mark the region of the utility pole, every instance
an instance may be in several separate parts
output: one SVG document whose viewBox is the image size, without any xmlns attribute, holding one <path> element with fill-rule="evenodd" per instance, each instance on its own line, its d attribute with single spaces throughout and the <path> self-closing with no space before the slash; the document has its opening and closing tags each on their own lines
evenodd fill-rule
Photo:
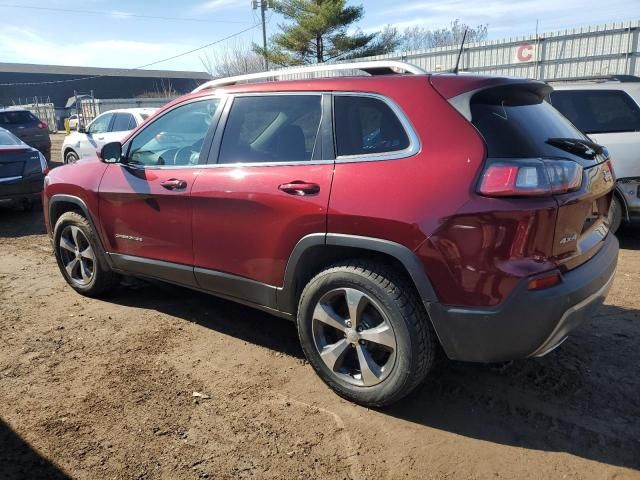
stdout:
<svg viewBox="0 0 640 480">
<path fill-rule="evenodd" d="M 263 50 L 264 54 L 265 70 L 269 71 L 269 66 L 267 54 L 267 45 L 266 22 L 266 11 L 269 7 L 269 0 L 252 0 L 252 8 L 255 10 L 260 8 L 261 12 L 262 29 L 263 39 Z"/>
</svg>

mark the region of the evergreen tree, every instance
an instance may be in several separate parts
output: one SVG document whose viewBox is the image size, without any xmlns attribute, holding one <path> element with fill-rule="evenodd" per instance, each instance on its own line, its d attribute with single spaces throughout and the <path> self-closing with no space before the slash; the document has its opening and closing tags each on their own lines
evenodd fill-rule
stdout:
<svg viewBox="0 0 640 480">
<path fill-rule="evenodd" d="M 366 34 L 358 30 L 350 34 L 347 30 L 363 17 L 365 9 L 361 6 L 346 6 L 346 0 L 281 0 L 272 2 L 272 8 L 290 22 L 279 25 L 281 33 L 272 36 L 266 53 L 261 46 L 254 45 L 254 50 L 261 55 L 266 55 L 270 63 L 282 66 L 310 64 L 342 59 L 381 54 L 393 50 L 396 45 L 390 45 L 387 38 L 377 33 Z"/>
</svg>

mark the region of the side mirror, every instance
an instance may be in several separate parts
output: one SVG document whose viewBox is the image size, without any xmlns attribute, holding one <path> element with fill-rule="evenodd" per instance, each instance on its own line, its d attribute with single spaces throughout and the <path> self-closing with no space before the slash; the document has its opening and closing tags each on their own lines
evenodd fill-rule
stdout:
<svg viewBox="0 0 640 480">
<path fill-rule="evenodd" d="M 87 133 L 87 131 L 86 127 L 78 125 L 77 128 L 76 128 L 79 133 Z"/>
<path fill-rule="evenodd" d="M 118 163 L 121 161 L 122 153 L 122 144 L 119 142 L 111 142 L 104 145 L 101 149 L 97 151 L 98 157 L 102 162 L 107 163 Z"/>
</svg>

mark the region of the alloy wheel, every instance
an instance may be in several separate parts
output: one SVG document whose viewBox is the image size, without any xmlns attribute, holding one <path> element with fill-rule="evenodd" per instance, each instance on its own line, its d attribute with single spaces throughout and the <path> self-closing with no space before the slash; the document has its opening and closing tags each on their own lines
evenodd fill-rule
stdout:
<svg viewBox="0 0 640 480">
<path fill-rule="evenodd" d="M 323 362 L 336 376 L 354 385 L 368 387 L 380 383 L 389 375 L 395 363 L 397 345 L 395 333 L 387 316 L 377 302 L 367 294 L 355 288 L 340 288 L 329 291 L 321 297 L 313 311 L 312 326 L 314 344 Z"/>
<path fill-rule="evenodd" d="M 59 248 L 60 258 L 68 276 L 74 282 L 80 285 L 86 285 L 90 283 L 95 273 L 95 254 L 87 238 L 80 228 L 74 225 L 68 225 L 63 230 L 59 239 Z"/>
</svg>

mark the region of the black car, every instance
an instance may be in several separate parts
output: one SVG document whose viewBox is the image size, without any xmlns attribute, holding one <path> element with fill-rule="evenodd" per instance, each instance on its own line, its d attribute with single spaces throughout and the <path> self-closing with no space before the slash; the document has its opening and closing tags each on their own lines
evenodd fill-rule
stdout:
<svg viewBox="0 0 640 480">
<path fill-rule="evenodd" d="M 29 146 L 5 129 L 0 128 L 0 201 L 10 200 L 23 205 L 26 209 L 32 207 L 34 200 L 38 200 L 43 188 L 44 178 L 48 170 L 48 165 L 44 155 L 34 148 Z"/>
<path fill-rule="evenodd" d="M 48 125 L 28 110 L 15 108 L 9 108 L 0 110 L 0 127 L 8 130 L 24 142 L 40 151 L 48 161 L 51 157 L 51 143 Z"/>
</svg>

